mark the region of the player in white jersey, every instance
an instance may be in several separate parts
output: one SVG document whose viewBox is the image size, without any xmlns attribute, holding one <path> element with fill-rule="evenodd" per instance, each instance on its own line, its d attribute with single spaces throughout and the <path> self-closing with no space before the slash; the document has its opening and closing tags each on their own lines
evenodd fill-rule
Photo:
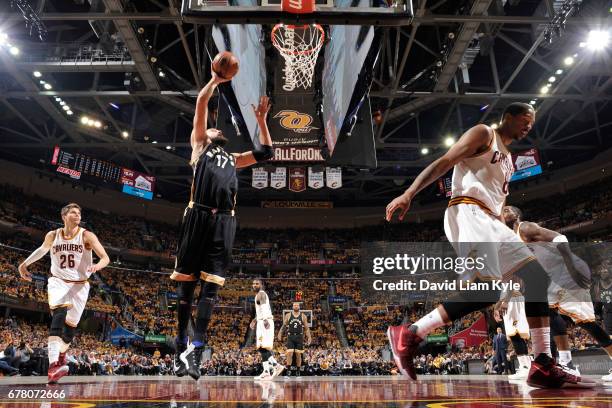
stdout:
<svg viewBox="0 0 612 408">
<path fill-rule="evenodd" d="M 551 312 L 551 330 L 558 349 L 560 364 L 578 373 L 577 369 L 573 366 L 569 339 L 566 322 L 560 314 L 570 319 L 576 324 L 588 332 L 607 353 L 612 360 L 612 340 L 607 332 L 596 323 L 594 309 L 589 288 L 591 272 L 589 266 L 572 252 L 566 237 L 559 233 L 542 227 L 535 223 L 523 221 L 522 211 L 518 208 L 513 206 L 505 206 L 503 213 L 506 224 L 514 230 L 521 240 L 527 243 L 545 269 L 550 275 L 551 283 L 548 289 L 548 299 Z M 606 382 L 612 380 L 612 376 L 608 375 L 603 378 Z"/>
<path fill-rule="evenodd" d="M 262 279 L 254 279 L 252 283 L 252 289 L 256 294 L 254 299 L 256 316 L 250 323 L 250 329 L 256 331 L 256 349 L 260 352 L 263 368 L 262 373 L 254 378 L 260 380 L 270 379 L 282 373 L 285 367 L 278 363 L 272 354 L 274 337 L 274 322 L 268 295 L 264 290 L 264 285 Z"/>
<path fill-rule="evenodd" d="M 51 276 L 48 280 L 48 298 L 52 319 L 48 341 L 48 352 L 49 360 L 48 383 L 55 383 L 63 376 L 69 373 L 65 355 L 73 338 L 86 304 L 90 287 L 88 281 L 89 276 L 107 266 L 110 260 L 105 250 L 95 235 L 79 226 L 81 219 L 81 209 L 78 204 L 72 203 L 62 208 L 61 215 L 64 223 L 64 227 L 47 233 L 42 246 L 35 250 L 18 268 L 21 278 L 27 281 L 31 281 L 31 274 L 27 267 L 42 258 L 51 250 Z M 93 263 L 92 249 L 100 259 L 97 263 Z"/>
<path fill-rule="evenodd" d="M 527 384 L 541 388 L 556 388 L 572 386 L 584 387 L 584 380 L 568 374 L 556 366 L 550 350 L 550 332 L 546 292 L 549 280 L 548 276 L 525 245 L 500 219 L 513 169 L 512 158 L 507 146 L 526 137 L 535 122 L 535 111 L 530 105 L 522 103 L 512 103 L 505 108 L 498 130 L 482 124 L 472 127 L 441 157 L 425 168 L 405 192 L 387 205 L 386 220 L 391 221 L 395 212 L 400 211 L 399 219 L 403 220 L 416 194 L 454 168 L 452 182 L 452 196 L 445 214 L 444 227 L 448 239 L 462 260 L 478 258 L 486 266 L 481 269 L 466 269 L 460 275 L 460 279 L 485 282 L 515 275 L 523 280 L 527 314 L 536 358 L 531 368 Z M 389 327 L 387 333 L 396 364 L 402 373 L 416 380 L 416 374 L 413 361 L 419 345 L 428 333 L 474 311 L 493 305 L 499 300 L 499 290 L 492 289 L 487 291 L 462 291 L 413 324 L 406 324 Z"/>
</svg>

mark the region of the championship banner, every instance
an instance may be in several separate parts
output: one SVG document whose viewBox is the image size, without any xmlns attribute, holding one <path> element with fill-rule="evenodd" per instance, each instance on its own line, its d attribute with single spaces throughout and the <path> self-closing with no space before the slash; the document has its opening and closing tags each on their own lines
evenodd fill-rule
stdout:
<svg viewBox="0 0 612 408">
<path fill-rule="evenodd" d="M 319 189 L 323 187 L 324 183 L 324 174 L 323 170 L 317 171 L 313 170 L 313 168 L 309 166 L 308 171 L 308 187 L 314 189 Z"/>
<path fill-rule="evenodd" d="M 321 149 L 314 147 L 289 147 L 286 146 L 282 147 L 274 147 L 274 157 L 269 161 L 286 162 L 323 162 L 324 160 L 321 154 Z"/>
<path fill-rule="evenodd" d="M 326 183 L 328 188 L 337 189 L 342 187 L 342 171 L 340 167 L 326 167 Z"/>
<path fill-rule="evenodd" d="M 300 167 L 290 168 L 289 173 L 289 190 L 295 192 L 301 192 L 306 190 L 306 178 L 305 169 Z"/>
<path fill-rule="evenodd" d="M 542 167 L 540 161 L 538 150 L 533 148 L 516 154 L 512 154 L 512 160 L 515 171 L 510 181 L 514 181 L 537 175 L 542 173 Z"/>
<path fill-rule="evenodd" d="M 277 167 L 271 174 L 271 187 L 277 189 L 281 189 L 285 188 L 287 184 L 286 180 L 287 176 L 287 168 L 285 167 Z"/>
<path fill-rule="evenodd" d="M 481 315 L 470 327 L 461 331 L 450 337 L 450 343 L 460 348 L 472 347 L 480 345 L 488 339 L 487 326 L 484 315 Z"/>
<path fill-rule="evenodd" d="M 261 208 L 280 208 L 303 209 L 329 209 L 333 208 L 333 202 L 321 201 L 261 201 Z"/>
<path fill-rule="evenodd" d="M 260 167 L 258 168 L 252 168 L 252 186 L 257 189 L 262 189 L 268 187 L 268 174 L 264 167 Z"/>
</svg>

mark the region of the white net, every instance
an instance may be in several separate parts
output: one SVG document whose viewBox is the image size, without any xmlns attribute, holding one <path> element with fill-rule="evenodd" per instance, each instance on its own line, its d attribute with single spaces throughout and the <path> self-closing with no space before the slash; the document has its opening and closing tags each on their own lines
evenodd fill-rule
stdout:
<svg viewBox="0 0 612 408">
<path fill-rule="evenodd" d="M 318 55 L 324 42 L 324 29 L 319 25 L 315 25 L 296 26 L 279 24 L 274 27 L 272 34 L 272 41 L 285 61 L 283 90 L 290 91 L 300 87 L 306 89 L 312 85 L 313 76 Z"/>
</svg>

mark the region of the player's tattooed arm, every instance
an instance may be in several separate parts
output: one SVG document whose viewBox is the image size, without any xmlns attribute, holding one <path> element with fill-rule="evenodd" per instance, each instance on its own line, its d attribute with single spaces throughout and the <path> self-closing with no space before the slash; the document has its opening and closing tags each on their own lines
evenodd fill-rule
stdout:
<svg viewBox="0 0 612 408">
<path fill-rule="evenodd" d="M 258 106 L 251 105 L 253 110 L 260 130 L 259 135 L 260 148 L 256 150 L 233 154 L 236 160 L 236 168 L 242 168 L 250 166 L 258 162 L 268 160 L 273 157 L 273 144 L 267 124 L 267 115 L 271 107 L 270 101 L 267 96 L 261 96 Z"/>
<path fill-rule="evenodd" d="M 95 253 L 99 258 L 98 262 L 90 267 L 89 272 L 94 273 L 106 267 L 110 263 L 110 259 L 104 248 L 100 242 L 95 234 L 89 231 L 85 231 L 84 236 L 86 245 L 92 248 Z"/>
<path fill-rule="evenodd" d="M 44 240 L 42 245 L 30 254 L 30 256 L 23 261 L 19 266 L 18 269 L 20 276 L 23 280 L 29 281 L 33 280 L 31 274 L 28 270 L 27 267 L 42 258 L 48 253 L 52 246 L 55 239 L 56 230 L 47 233 Z"/>
<path fill-rule="evenodd" d="M 487 149 L 491 142 L 493 135 L 488 126 L 481 124 L 471 128 L 465 133 L 461 137 L 444 155 L 433 162 L 422 171 L 416 178 L 409 188 L 400 196 L 394 199 L 386 208 L 386 220 L 391 221 L 395 212 L 400 209 L 399 220 L 402 220 L 409 209 L 412 199 L 422 190 L 445 174 L 456 164 L 462 160 L 478 154 Z"/>
<path fill-rule="evenodd" d="M 290 313 L 287 313 L 283 319 L 283 323 L 280 329 L 279 330 L 277 337 L 277 340 L 280 341 L 282 340 L 282 336 L 284 332 L 287 327 L 288 321 L 289 321 Z"/>
</svg>

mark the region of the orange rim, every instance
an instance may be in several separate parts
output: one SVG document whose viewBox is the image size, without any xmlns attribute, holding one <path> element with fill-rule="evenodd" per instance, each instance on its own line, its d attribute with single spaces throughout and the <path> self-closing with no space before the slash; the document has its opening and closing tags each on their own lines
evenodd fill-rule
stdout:
<svg viewBox="0 0 612 408">
<path fill-rule="evenodd" d="M 299 29 L 306 30 L 310 25 L 286 25 L 282 24 L 276 24 L 272 30 L 271 34 L 272 40 L 273 45 L 280 51 L 288 54 L 299 55 L 310 54 L 317 50 L 321 48 L 325 39 L 325 34 L 324 30 L 320 24 L 314 24 L 313 27 L 317 29 L 321 34 L 320 38 L 314 48 L 302 51 L 292 51 L 285 48 L 279 44 L 276 39 L 276 33 L 280 28 Z"/>
</svg>

